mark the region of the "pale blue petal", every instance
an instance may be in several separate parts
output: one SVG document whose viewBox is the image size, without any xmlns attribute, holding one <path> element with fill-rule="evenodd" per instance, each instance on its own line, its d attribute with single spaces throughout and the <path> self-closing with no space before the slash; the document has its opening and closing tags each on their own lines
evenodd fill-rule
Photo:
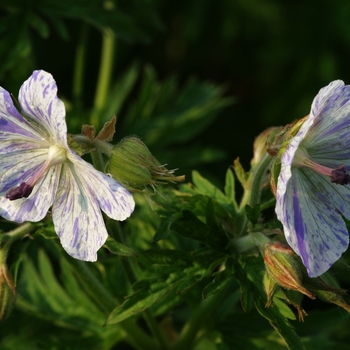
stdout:
<svg viewBox="0 0 350 350">
<path fill-rule="evenodd" d="M 128 191 L 120 184 L 112 178 L 96 170 L 93 166 L 74 154 L 69 155 L 70 160 L 75 164 L 76 171 L 90 196 L 94 197 L 103 211 L 112 219 L 122 221 L 129 217 L 134 210 L 135 204 L 133 197 L 129 191 Z"/>
<path fill-rule="evenodd" d="M 316 277 L 326 272 L 348 247 L 348 233 L 344 222 L 336 207 L 332 206 L 324 195 L 318 192 L 319 183 L 315 184 L 314 174 L 310 169 L 302 168 L 293 169 L 293 174 L 286 187 L 286 192 L 281 196 L 277 196 L 276 211 L 278 219 L 282 222 L 284 229 L 284 233 L 289 244 L 297 254 L 301 257 L 310 277 Z M 335 199 L 336 195 L 332 197 Z"/>
<path fill-rule="evenodd" d="M 19 97 L 19 101 L 23 111 L 27 117 L 36 123 L 38 127 L 44 129 L 57 146 L 67 147 L 67 128 L 65 118 L 65 108 L 64 104 L 57 96 L 57 85 L 51 74 L 48 73 L 42 70 L 38 70 L 33 72 L 30 78 L 24 82 L 20 90 Z"/>
<path fill-rule="evenodd" d="M 19 137 L 26 140 L 35 140 L 40 142 L 41 139 L 45 137 L 45 133 L 43 131 L 35 129 L 31 124 L 29 124 L 17 110 L 14 105 L 11 97 L 9 93 L 4 89 L 0 86 L 0 140 L 3 141 L 14 140 L 12 139 L 18 140 Z"/>
<path fill-rule="evenodd" d="M 86 261 L 97 261 L 97 252 L 105 242 L 108 235 L 105 226 L 100 208 L 96 197 L 91 195 L 86 186 L 81 180 L 76 171 L 72 163 L 65 163 L 61 180 L 56 199 L 53 204 L 52 211 L 54 225 L 62 246 L 68 254 L 75 258 Z"/>
<path fill-rule="evenodd" d="M 1 216 L 8 220 L 20 223 L 27 221 L 36 222 L 42 220 L 52 205 L 54 197 L 55 197 L 60 176 L 61 165 L 57 165 L 50 168 L 43 178 L 38 181 L 29 197 L 10 201 L 10 200 L 4 197 L 0 197 L 0 216 Z"/>
</svg>

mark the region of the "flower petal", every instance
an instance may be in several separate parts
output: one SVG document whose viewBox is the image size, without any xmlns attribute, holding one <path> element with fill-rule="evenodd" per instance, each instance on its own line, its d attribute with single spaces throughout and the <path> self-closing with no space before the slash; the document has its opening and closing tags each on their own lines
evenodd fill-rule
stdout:
<svg viewBox="0 0 350 350">
<path fill-rule="evenodd" d="M 26 139 L 36 139 L 41 140 L 44 134 L 40 130 L 36 130 L 33 126 L 29 124 L 17 110 L 13 103 L 12 99 L 9 93 L 4 89 L 0 87 L 0 141 L 12 140 L 13 139 L 18 140 L 19 136 L 23 137 Z"/>
<path fill-rule="evenodd" d="M 24 113 L 37 124 L 39 128 L 44 128 L 53 140 L 56 145 L 67 147 L 67 127 L 65 119 L 65 108 L 64 104 L 57 96 L 57 85 L 51 74 L 48 73 L 42 70 L 38 70 L 33 72 L 32 76 L 24 82 L 20 90 L 19 97 L 19 101 Z"/>
<path fill-rule="evenodd" d="M 97 252 L 106 240 L 108 235 L 105 226 L 100 208 L 97 200 L 87 189 L 86 185 L 77 174 L 73 164 L 63 164 L 62 176 L 56 199 L 53 204 L 52 210 L 53 220 L 56 232 L 60 238 L 61 244 L 68 254 L 75 258 L 86 261 L 97 261 Z"/>
<path fill-rule="evenodd" d="M 134 210 L 135 204 L 133 197 L 129 191 L 128 191 L 120 184 L 112 178 L 96 170 L 93 166 L 72 153 L 69 157 L 74 164 L 77 172 L 78 173 L 82 183 L 84 183 L 90 196 L 94 197 L 103 211 L 112 219 L 122 221 L 129 217 Z"/>
<path fill-rule="evenodd" d="M 24 198 L 13 200 L 12 201 L 4 197 L 0 197 L 0 216 L 4 217 L 5 219 L 20 223 L 27 221 L 37 222 L 43 219 L 51 206 L 56 193 L 59 180 L 60 177 L 61 165 L 57 165 L 50 168 L 43 178 L 39 180 L 37 184 L 34 187 L 32 192 L 28 198 Z"/>
<path fill-rule="evenodd" d="M 293 174 L 287 185 L 285 194 L 277 198 L 276 209 L 277 218 L 282 222 L 286 238 L 289 244 L 297 254 L 301 257 L 310 277 L 316 277 L 326 272 L 348 247 L 349 238 L 345 223 L 336 208 L 331 206 L 323 194 L 319 192 L 315 184 L 312 170 L 295 168 Z"/>
<path fill-rule="evenodd" d="M 326 150 L 329 145 L 334 152 L 335 148 L 343 151 L 350 143 L 348 136 L 350 131 L 350 86 L 346 85 L 340 81 L 334 81 L 325 88 L 321 89 L 319 93 L 314 100 L 311 110 L 310 117 L 316 119 L 305 141 L 304 147 L 310 148 L 314 148 L 322 150 Z M 325 97 L 323 93 L 324 89 L 326 89 L 327 93 Z"/>
<path fill-rule="evenodd" d="M 4 196 L 9 189 L 19 186 L 22 182 L 26 182 L 31 175 L 35 173 L 37 168 L 44 163 L 47 156 L 47 150 L 33 150 L 18 152 L 9 153 L 5 155 L 0 156 L 1 163 L 0 164 L 0 196 Z"/>
</svg>

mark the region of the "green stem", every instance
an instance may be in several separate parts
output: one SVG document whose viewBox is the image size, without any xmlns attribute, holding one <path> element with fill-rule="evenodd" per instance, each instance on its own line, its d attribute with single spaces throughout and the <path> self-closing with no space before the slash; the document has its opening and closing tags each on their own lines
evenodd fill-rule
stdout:
<svg viewBox="0 0 350 350">
<path fill-rule="evenodd" d="M 222 302 L 223 298 L 223 294 L 226 293 L 226 287 L 221 290 L 214 295 L 203 301 L 201 303 L 197 308 L 194 314 L 183 328 L 178 338 L 171 348 L 171 350 L 178 350 L 191 349 L 193 348 L 193 344 L 197 335 L 203 326 L 208 323 L 208 319 L 213 318 L 213 313 Z"/>
<path fill-rule="evenodd" d="M 112 74 L 113 63 L 115 43 L 115 37 L 113 32 L 110 28 L 105 28 L 104 31 L 102 43 L 102 49 L 100 66 L 98 79 L 94 102 L 94 107 L 90 119 L 90 124 L 95 126 L 98 129 L 100 120 L 100 114 L 104 107 L 108 93 L 110 85 L 110 81 Z"/>
<path fill-rule="evenodd" d="M 167 341 L 164 336 L 159 327 L 158 324 L 151 313 L 149 309 L 147 309 L 141 313 L 152 333 L 157 340 L 161 349 L 168 349 Z M 137 277 L 132 265 L 128 258 L 121 258 L 121 262 L 130 283 L 133 284 L 137 281 Z M 125 244 L 124 236 L 120 225 L 118 221 L 113 221 L 114 226 L 115 230 L 113 231 L 117 234 L 118 239 L 121 243 Z"/>
<path fill-rule="evenodd" d="M 92 162 L 95 168 L 96 169 L 102 172 L 104 172 L 105 168 L 105 162 L 102 153 L 97 150 L 94 150 L 90 152 L 91 158 L 92 158 Z"/>
<path fill-rule="evenodd" d="M 247 223 L 247 219 L 245 213 L 245 207 L 247 204 L 253 208 L 260 203 L 262 188 L 265 181 L 267 172 L 274 158 L 267 153 L 263 157 L 260 162 L 254 170 L 253 174 L 251 179 L 249 179 L 250 185 L 246 187 L 240 206 L 239 214 L 241 218 L 241 222 L 239 228 L 237 237 L 240 237 L 246 231 Z"/>
<path fill-rule="evenodd" d="M 252 183 L 250 197 L 248 203 L 251 207 L 255 207 L 256 205 L 260 203 L 262 188 L 265 181 L 267 172 L 274 158 L 267 153 L 266 153 L 258 165 L 254 172 L 253 178 L 252 179 Z"/>
<path fill-rule="evenodd" d="M 82 24 L 80 31 L 79 38 L 77 45 L 75 60 L 73 75 L 73 88 L 72 92 L 73 98 L 79 109 L 82 103 L 83 85 L 84 87 L 83 80 L 83 73 L 85 65 L 86 49 L 87 45 L 88 31 L 88 27 L 86 24 Z"/>
<path fill-rule="evenodd" d="M 6 261 L 7 254 L 13 242 L 20 238 L 21 238 L 26 234 L 33 231 L 36 227 L 37 226 L 29 222 L 27 222 L 10 231 L 5 233 L 3 237 L 6 237 L 5 241 L 0 250 L 0 262 L 3 262 L 2 263 Z"/>
</svg>

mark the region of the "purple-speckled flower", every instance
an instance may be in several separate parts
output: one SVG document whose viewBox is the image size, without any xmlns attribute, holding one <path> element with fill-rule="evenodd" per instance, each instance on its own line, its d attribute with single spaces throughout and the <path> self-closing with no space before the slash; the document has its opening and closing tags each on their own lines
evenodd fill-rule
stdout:
<svg viewBox="0 0 350 350">
<path fill-rule="evenodd" d="M 310 114 L 297 133 L 291 140 L 281 158 L 281 171 L 278 179 L 276 211 L 278 219 L 282 222 L 286 239 L 295 252 L 301 257 L 310 277 L 316 277 L 327 271 L 348 247 L 349 238 L 347 229 L 342 216 L 350 220 L 350 177 L 347 173 L 350 169 L 350 86 L 345 86 L 343 82 L 338 80 L 331 83 L 319 91 L 313 102 Z"/>
<path fill-rule="evenodd" d="M 38 69 L 22 86 L 18 95 L 22 115 L 16 109 L 9 93 L 0 86 L 0 215 L 9 220 L 20 223 L 26 221 L 39 221 L 44 218 L 51 206 L 54 225 L 63 247 L 72 257 L 87 261 L 96 261 L 98 249 L 103 245 L 107 237 L 107 233 L 103 219 L 101 209 L 112 219 L 123 220 L 130 216 L 134 208 L 133 196 L 122 186 L 111 178 L 95 169 L 72 151 L 67 145 L 67 128 L 65 120 L 65 108 L 63 102 L 57 98 L 57 86 L 51 74 Z"/>
</svg>

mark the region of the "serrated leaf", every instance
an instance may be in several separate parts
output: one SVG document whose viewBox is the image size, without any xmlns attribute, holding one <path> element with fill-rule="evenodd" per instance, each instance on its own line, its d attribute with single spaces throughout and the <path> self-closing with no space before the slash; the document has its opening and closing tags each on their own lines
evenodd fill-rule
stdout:
<svg viewBox="0 0 350 350">
<path fill-rule="evenodd" d="M 173 219 L 172 216 L 167 216 L 169 217 L 160 217 L 160 223 L 158 228 L 152 240 L 152 242 L 158 242 L 158 241 L 166 238 L 170 235 L 171 231 L 170 227 L 172 223 Z"/>
<path fill-rule="evenodd" d="M 240 162 L 240 159 L 238 158 L 234 160 L 234 168 L 233 166 L 236 175 L 243 188 L 246 188 L 248 178 L 248 174 L 245 171 Z"/>
<path fill-rule="evenodd" d="M 208 284 L 204 289 L 202 293 L 203 300 L 210 296 L 214 294 L 223 288 L 226 284 L 228 282 L 232 279 L 233 273 L 231 270 L 226 268 L 225 270 L 218 272 L 214 274 L 214 278 L 211 283 Z"/>
<path fill-rule="evenodd" d="M 273 300 L 274 305 L 278 308 L 281 314 L 282 315 L 287 318 L 291 320 L 296 320 L 296 316 L 295 315 L 288 305 L 277 297 L 274 297 Z"/>
<path fill-rule="evenodd" d="M 271 325 L 278 333 L 284 340 L 286 344 L 290 350 L 301 350 L 305 349 L 298 336 L 293 328 L 282 314 L 280 313 L 278 308 L 271 307 L 267 308 L 264 306 L 264 302 L 259 298 L 255 298 L 255 305 L 259 313 L 269 321 Z"/>
<path fill-rule="evenodd" d="M 258 222 L 259 217 L 260 213 L 260 204 L 258 204 L 252 208 L 252 207 L 247 204 L 245 207 L 245 209 L 246 215 L 249 221 L 254 225 Z"/>
<path fill-rule="evenodd" d="M 112 311 L 109 316 L 107 320 L 106 325 L 114 324 L 122 321 L 138 313 L 143 311 L 152 305 L 158 300 L 165 296 L 165 295 L 169 290 L 168 286 L 165 288 L 153 293 L 147 290 L 145 291 L 140 291 L 134 294 L 127 299 L 123 304 Z"/>
<path fill-rule="evenodd" d="M 109 251 L 115 254 L 123 256 L 132 256 L 137 257 L 137 254 L 133 252 L 133 250 L 127 246 L 115 240 L 112 237 L 108 237 L 104 245 Z"/>
<path fill-rule="evenodd" d="M 183 214 L 182 218 L 177 219 L 171 224 L 171 229 L 184 236 L 198 241 L 203 243 L 210 247 L 221 250 L 225 250 L 228 244 L 228 239 L 220 230 L 214 231 L 207 225 L 200 220 L 190 211 L 185 210 L 181 213 Z"/>
<path fill-rule="evenodd" d="M 196 187 L 195 188 L 196 192 L 201 193 L 199 194 L 210 196 L 208 197 L 214 198 L 218 200 L 218 202 L 225 203 L 229 202 L 228 201 L 227 197 L 214 185 L 209 181 L 200 175 L 197 171 L 193 171 L 192 174 L 192 180 L 194 184 Z"/>
<path fill-rule="evenodd" d="M 226 196 L 227 197 L 229 202 L 233 204 L 236 211 L 238 206 L 236 202 L 235 191 L 235 179 L 232 171 L 231 168 L 229 168 L 226 173 L 225 182 L 225 188 L 224 188 Z"/>
</svg>

